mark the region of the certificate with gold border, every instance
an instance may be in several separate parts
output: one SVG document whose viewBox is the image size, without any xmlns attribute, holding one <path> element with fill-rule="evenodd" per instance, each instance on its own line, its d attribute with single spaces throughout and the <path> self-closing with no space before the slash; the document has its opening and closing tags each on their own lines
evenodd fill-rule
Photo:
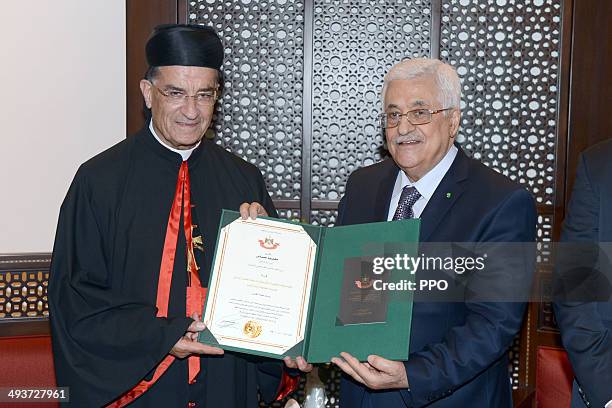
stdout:
<svg viewBox="0 0 612 408">
<path fill-rule="evenodd" d="M 208 303 L 204 317 L 207 328 L 220 345 L 248 349 L 261 352 L 282 355 L 304 340 L 317 245 L 301 225 L 264 218 L 242 220 L 238 218 L 221 228 L 211 280 L 207 295 Z"/>
</svg>

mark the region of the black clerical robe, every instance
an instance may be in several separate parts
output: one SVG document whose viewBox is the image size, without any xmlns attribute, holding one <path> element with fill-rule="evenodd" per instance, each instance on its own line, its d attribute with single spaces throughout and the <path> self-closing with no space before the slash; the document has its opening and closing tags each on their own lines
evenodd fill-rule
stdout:
<svg viewBox="0 0 612 408">
<path fill-rule="evenodd" d="M 152 374 L 155 368 L 184 333 L 192 320 L 184 315 L 187 278 L 184 233 L 179 233 L 167 318 L 156 318 L 156 301 L 158 278 L 166 229 L 182 158 L 159 143 L 147 128 L 121 142 L 83 164 L 76 174 L 61 209 L 52 259 L 48 294 L 55 364 L 58 386 L 69 386 L 72 406 L 92 407 L 106 405 Z M 187 385 L 187 360 L 176 360 L 156 384 L 130 405 L 136 407 L 185 407 L 191 401 L 202 407 L 257 407 L 257 389 L 266 400 L 274 399 L 283 370 L 282 363 L 228 352 L 223 356 L 202 357 L 200 373 L 195 384 Z M 272 216 L 276 213 L 260 173 L 256 168 L 205 139 L 188 160 L 190 178 L 193 221 L 203 239 L 204 251 L 195 250 L 203 286 L 208 283 L 221 208 L 238 209 L 243 202 L 260 202 Z"/>
</svg>

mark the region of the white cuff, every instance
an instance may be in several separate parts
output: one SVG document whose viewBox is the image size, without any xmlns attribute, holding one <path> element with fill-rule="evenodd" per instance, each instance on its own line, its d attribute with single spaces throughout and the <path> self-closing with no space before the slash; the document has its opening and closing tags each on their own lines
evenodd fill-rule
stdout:
<svg viewBox="0 0 612 408">
<path fill-rule="evenodd" d="M 610 400 L 605 406 L 604 408 L 612 408 L 612 400 Z"/>
</svg>

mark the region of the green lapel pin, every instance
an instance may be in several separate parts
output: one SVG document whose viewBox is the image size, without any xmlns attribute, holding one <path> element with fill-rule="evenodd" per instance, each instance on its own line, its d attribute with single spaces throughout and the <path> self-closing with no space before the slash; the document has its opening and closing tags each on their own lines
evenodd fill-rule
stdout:
<svg viewBox="0 0 612 408">
<path fill-rule="evenodd" d="M 452 194 L 451 192 L 447 192 L 446 194 L 446 198 L 449 199 L 451 198 Z"/>
</svg>

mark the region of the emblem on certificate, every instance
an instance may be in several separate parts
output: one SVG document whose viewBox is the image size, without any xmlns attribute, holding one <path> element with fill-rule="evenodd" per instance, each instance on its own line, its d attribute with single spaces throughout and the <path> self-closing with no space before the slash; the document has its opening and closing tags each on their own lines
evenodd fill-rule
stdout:
<svg viewBox="0 0 612 408">
<path fill-rule="evenodd" d="M 271 250 L 277 249 L 280 244 L 281 243 L 275 243 L 273 238 L 266 238 L 263 240 L 258 240 L 260 246 L 263 248 Z"/>
<path fill-rule="evenodd" d="M 373 286 L 373 280 L 368 277 L 369 276 L 363 275 L 359 280 L 355 280 L 354 282 L 356 287 L 360 289 L 367 289 Z"/>
<path fill-rule="evenodd" d="M 243 328 L 243 332 L 247 337 L 254 338 L 258 337 L 261 333 L 262 332 L 262 328 L 261 324 L 255 321 L 250 320 L 246 323 L 245 324 Z"/>
<path fill-rule="evenodd" d="M 356 324 L 367 324 L 385 322 L 387 318 L 388 301 L 386 292 L 374 289 L 374 281 L 377 279 L 384 281 L 388 280 L 388 276 L 382 275 L 374 275 L 372 271 L 372 263 L 369 259 L 360 257 L 353 258 L 345 259 L 343 275 L 343 280 L 340 299 L 340 306 L 336 322 L 337 326 Z"/>
</svg>

